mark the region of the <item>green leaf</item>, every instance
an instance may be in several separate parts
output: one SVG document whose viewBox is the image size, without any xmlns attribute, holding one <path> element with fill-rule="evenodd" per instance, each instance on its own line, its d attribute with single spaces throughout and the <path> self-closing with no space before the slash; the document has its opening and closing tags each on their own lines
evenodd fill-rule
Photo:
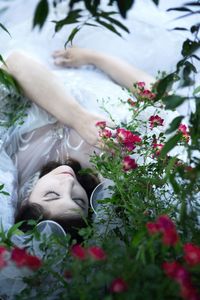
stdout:
<svg viewBox="0 0 200 300">
<path fill-rule="evenodd" d="M 194 91 L 193 90 L 193 95 L 198 94 L 200 91 L 200 86 L 196 87 Z"/>
<path fill-rule="evenodd" d="M 34 15 L 33 24 L 33 28 L 38 25 L 40 29 L 42 28 L 47 18 L 49 11 L 48 1 L 46 0 L 41 0 L 38 4 L 35 11 Z"/>
<path fill-rule="evenodd" d="M 162 149 L 160 155 L 160 157 L 165 157 L 169 151 L 171 151 L 177 144 L 181 139 L 182 138 L 182 134 L 180 133 L 179 133 L 175 135 L 168 140 Z"/>
<path fill-rule="evenodd" d="M 2 69 L 0 69 L 0 82 L 5 85 L 8 89 L 13 88 L 19 95 L 21 92 L 21 88 L 17 82 L 9 73 Z"/>
<path fill-rule="evenodd" d="M 80 12 L 82 11 L 80 9 L 76 9 L 78 10 L 70 11 L 67 16 L 67 17 L 61 20 L 57 21 L 51 21 L 56 24 L 55 28 L 55 32 L 57 32 L 61 30 L 63 26 L 70 24 L 73 24 L 79 22 L 78 18 L 82 17 L 81 16 Z"/>
<path fill-rule="evenodd" d="M 123 18 L 126 18 L 126 14 L 129 9 L 131 8 L 134 3 L 134 0 L 116 0 L 118 7 L 120 13 Z"/>
<path fill-rule="evenodd" d="M 175 11 L 173 10 L 177 11 L 190 12 L 194 12 L 190 9 L 185 7 L 173 7 L 175 8 L 170 8 L 166 10 L 169 11 Z"/>
<path fill-rule="evenodd" d="M 122 24 L 122 23 L 117 20 L 113 18 L 112 18 L 106 14 L 102 13 L 101 15 L 106 19 L 112 23 L 113 24 L 114 24 L 122 29 L 128 33 L 130 33 L 127 27 Z"/>
<path fill-rule="evenodd" d="M 0 22 L 0 27 L 7 33 L 8 33 L 11 38 L 11 35 L 4 25 L 1 23 Z"/>
<path fill-rule="evenodd" d="M 11 195 L 9 193 L 4 191 L 0 191 L 0 193 L 6 196 L 7 196 Z"/>
<path fill-rule="evenodd" d="M 0 60 L 5 66 L 6 64 L 1 54 L 0 56 Z"/>
<path fill-rule="evenodd" d="M 184 102 L 186 98 L 181 96 L 175 95 L 171 95 L 166 97 L 165 97 L 162 99 L 165 105 L 166 109 L 172 109 L 172 110 L 179 106 L 180 105 Z"/>
<path fill-rule="evenodd" d="M 171 89 L 172 86 L 175 81 L 179 80 L 179 79 L 178 75 L 174 72 L 175 73 L 172 73 L 168 75 L 159 81 L 157 87 L 157 97 L 155 98 L 160 99 L 161 99 L 166 92 Z"/>
<path fill-rule="evenodd" d="M 22 222 L 19 222 L 15 224 L 8 230 L 7 234 L 7 238 L 10 239 L 14 233 L 15 234 L 18 230 L 18 229 L 24 222 L 25 221 L 20 221 Z"/>
<path fill-rule="evenodd" d="M 159 0 L 152 0 L 158 7 L 159 1 Z"/>
<path fill-rule="evenodd" d="M 100 24 L 105 27 L 109 30 L 113 32 L 119 36 L 121 37 L 121 34 L 117 31 L 113 25 L 105 22 L 97 18 L 96 21 Z"/>
<path fill-rule="evenodd" d="M 169 129 L 166 130 L 166 134 L 168 134 L 173 132 L 178 129 L 179 126 L 181 122 L 184 117 L 185 116 L 179 116 L 175 118 L 171 123 Z"/>
<path fill-rule="evenodd" d="M 188 39 L 183 43 L 183 45 L 181 53 L 184 57 L 187 56 L 191 55 L 194 52 L 198 50 L 199 47 L 200 49 L 200 42 L 192 41 Z"/>
<path fill-rule="evenodd" d="M 4 184 L 1 184 L 0 187 L 0 191 L 4 188 Z"/>
<path fill-rule="evenodd" d="M 188 29 L 183 27 L 176 27 L 172 29 L 175 30 L 179 30 L 184 31 L 188 31 Z"/>
<path fill-rule="evenodd" d="M 69 42 L 71 42 L 71 46 L 73 41 L 73 40 L 78 31 L 81 29 L 78 25 L 77 27 L 73 28 L 73 29 L 69 36 L 67 41 L 66 42 L 64 46 L 66 47 Z"/>
</svg>

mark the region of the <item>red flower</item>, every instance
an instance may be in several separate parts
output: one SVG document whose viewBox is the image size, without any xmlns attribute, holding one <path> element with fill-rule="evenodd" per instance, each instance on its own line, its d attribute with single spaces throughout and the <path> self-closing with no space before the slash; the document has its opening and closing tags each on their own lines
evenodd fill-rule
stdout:
<svg viewBox="0 0 200 300">
<path fill-rule="evenodd" d="M 88 249 L 88 253 L 92 259 L 93 258 L 95 260 L 105 260 L 106 258 L 106 254 L 103 249 L 97 246 L 93 246 L 89 248 Z"/>
<path fill-rule="evenodd" d="M 106 126 L 106 122 L 104 121 L 99 121 L 98 122 L 97 121 L 95 125 L 97 125 L 95 126 L 102 128 L 100 129 L 104 129 Z"/>
<path fill-rule="evenodd" d="M 139 94 L 144 100 L 148 99 L 146 100 L 151 100 L 155 98 L 157 96 L 155 94 L 150 91 L 151 90 L 145 89 L 147 90 L 140 90 Z"/>
<path fill-rule="evenodd" d="M 117 278 L 113 280 L 110 286 L 110 292 L 113 293 L 119 293 L 124 292 L 128 289 L 128 285 L 127 284 L 124 280 L 125 279 L 119 278 Z"/>
<path fill-rule="evenodd" d="M 183 124 L 180 124 L 178 128 L 178 131 L 182 133 L 183 137 L 184 140 L 188 143 L 190 139 L 190 137 L 187 126 Z"/>
<path fill-rule="evenodd" d="M 182 285 L 181 288 L 181 297 L 182 295 L 183 299 L 190 300 L 200 300 L 200 295 L 198 295 L 197 290 L 193 287 L 191 283 L 187 283 L 189 284 Z"/>
<path fill-rule="evenodd" d="M 6 266 L 7 264 L 7 263 L 5 259 L 5 255 L 7 252 L 7 250 L 4 246 L 0 246 L 0 269 Z"/>
<path fill-rule="evenodd" d="M 128 104 L 130 104 L 133 108 L 135 106 L 137 102 L 135 102 L 131 99 L 130 98 L 127 100 Z"/>
<path fill-rule="evenodd" d="M 191 243 L 188 243 L 184 245 L 184 258 L 187 263 L 191 266 L 196 266 L 194 265 L 200 264 L 200 247 L 197 246 Z"/>
<path fill-rule="evenodd" d="M 42 262 L 37 256 L 27 255 L 26 262 L 26 266 L 33 270 L 36 270 L 40 268 L 42 264 Z"/>
<path fill-rule="evenodd" d="M 42 263 L 42 262 L 38 257 L 28 254 L 25 249 L 21 249 L 16 247 L 16 248 L 13 249 L 11 255 L 11 260 L 13 260 L 18 267 L 28 267 L 33 270 L 35 270 L 41 267 Z"/>
<path fill-rule="evenodd" d="M 71 252 L 74 257 L 80 260 L 84 260 L 86 257 L 86 251 L 80 244 L 76 244 L 71 247 Z"/>
<path fill-rule="evenodd" d="M 164 245 L 169 246 L 175 246 L 179 240 L 179 237 L 176 231 L 177 230 L 166 230 L 163 234 L 162 241 Z"/>
<path fill-rule="evenodd" d="M 162 235 L 162 240 L 163 244 L 168 246 L 172 246 L 176 245 L 179 239 L 179 237 L 177 233 L 175 225 L 167 215 L 163 215 L 159 217 L 158 218 L 155 223 L 147 223 L 147 229 L 150 235 L 151 234 L 161 233 Z"/>
<path fill-rule="evenodd" d="M 155 234 L 160 233 L 160 229 L 158 225 L 157 224 L 152 222 L 148 222 L 146 225 L 148 231 L 150 235 L 151 235 Z"/>
<path fill-rule="evenodd" d="M 159 227 L 162 232 L 166 232 L 168 230 L 174 230 L 176 229 L 175 225 L 171 219 L 166 215 L 162 215 L 160 216 L 159 216 L 156 223 L 157 223 Z"/>
<path fill-rule="evenodd" d="M 159 126 L 163 126 L 164 119 L 163 119 L 157 115 L 153 116 L 152 115 L 149 119 L 150 124 L 150 128 L 153 129 L 155 127 Z"/>
<path fill-rule="evenodd" d="M 0 256 L 4 255 L 7 251 L 7 250 L 4 246 L 0 246 Z"/>
<path fill-rule="evenodd" d="M 103 129 L 100 133 L 100 137 L 105 138 L 110 138 L 112 135 L 111 131 L 107 129 Z"/>
<path fill-rule="evenodd" d="M 145 86 L 145 82 L 137 82 L 137 86 L 140 88 L 144 88 Z"/>
<path fill-rule="evenodd" d="M 181 290 L 181 295 L 184 299 L 189 300 L 200 300 L 200 296 L 198 295 L 196 290 L 193 286 L 191 282 L 191 280 L 189 272 L 179 263 L 175 261 L 173 262 L 164 262 L 162 268 L 163 266 L 164 271 L 168 277 L 175 280 L 178 284 L 179 283 Z"/>
<path fill-rule="evenodd" d="M 135 161 L 135 159 L 133 159 L 129 156 L 125 156 L 127 157 L 124 157 L 123 162 L 123 169 L 124 171 L 128 171 L 134 169 L 136 169 L 138 166 Z"/>
<path fill-rule="evenodd" d="M 152 146 L 154 150 L 155 148 L 155 155 L 158 156 L 159 156 L 164 145 L 162 144 L 153 143 Z"/>
<path fill-rule="evenodd" d="M 187 285 L 190 281 L 190 277 L 188 271 L 179 263 L 175 261 L 173 262 L 164 262 L 163 264 L 163 268 L 167 276 L 173 279 L 177 282 L 182 285 Z"/>
<path fill-rule="evenodd" d="M 117 131 L 116 137 L 118 141 L 124 145 L 127 150 L 131 151 L 136 147 L 135 144 L 136 143 L 140 143 L 142 140 L 139 136 L 134 134 L 130 131 L 122 128 L 118 128 Z"/>
<path fill-rule="evenodd" d="M 21 267 L 26 266 L 27 260 L 27 253 L 25 249 L 21 249 L 16 247 L 16 248 L 13 249 L 11 255 L 11 260 L 13 260 L 18 267 Z"/>
</svg>

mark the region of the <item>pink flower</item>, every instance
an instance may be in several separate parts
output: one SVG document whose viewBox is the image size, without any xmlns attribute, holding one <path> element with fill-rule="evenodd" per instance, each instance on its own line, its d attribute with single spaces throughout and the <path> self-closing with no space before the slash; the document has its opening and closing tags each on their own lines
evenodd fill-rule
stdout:
<svg viewBox="0 0 200 300">
<path fill-rule="evenodd" d="M 71 252 L 74 257 L 80 260 L 82 260 L 86 259 L 86 251 L 80 244 L 76 244 L 71 247 Z"/>
<path fill-rule="evenodd" d="M 178 128 L 178 130 L 182 132 L 184 134 L 188 133 L 187 132 L 187 126 L 183 124 L 180 124 Z"/>
<path fill-rule="evenodd" d="M 110 138 L 112 136 L 112 132 L 111 131 L 107 129 L 103 129 L 100 133 L 100 137 L 105 138 Z"/>
<path fill-rule="evenodd" d="M 180 124 L 178 128 L 178 131 L 182 133 L 183 137 L 184 140 L 188 143 L 190 139 L 190 137 L 187 126 L 183 124 Z"/>
<path fill-rule="evenodd" d="M 144 88 L 145 86 L 145 82 L 137 82 L 137 86 L 140 88 Z"/>
<path fill-rule="evenodd" d="M 153 116 L 152 115 L 149 119 L 150 124 L 150 128 L 153 129 L 155 127 L 159 126 L 163 126 L 164 119 L 163 119 L 157 115 Z"/>
<path fill-rule="evenodd" d="M 153 143 L 152 146 L 154 150 L 155 148 L 155 156 L 159 156 L 164 145 L 162 144 Z"/>
<path fill-rule="evenodd" d="M 200 264 L 200 247 L 197 246 L 191 243 L 186 243 L 184 246 L 184 258 L 187 263 L 191 266 L 196 266 L 194 265 Z"/>
<path fill-rule="evenodd" d="M 145 89 L 147 90 L 140 90 L 139 95 L 140 96 L 145 100 L 152 100 L 157 96 L 155 94 L 150 91 L 151 90 Z"/>
<path fill-rule="evenodd" d="M 113 280 L 111 284 L 109 289 L 111 293 L 119 293 L 124 292 L 128 289 L 128 285 L 127 284 L 124 280 L 125 279 L 119 278 L 117 278 Z"/>
<path fill-rule="evenodd" d="M 138 166 L 135 161 L 135 159 L 133 159 L 129 156 L 125 156 L 127 157 L 124 157 L 123 162 L 123 169 L 124 171 L 128 171 L 134 169 L 136 169 Z"/>
<path fill-rule="evenodd" d="M 88 249 L 88 253 L 92 259 L 93 258 L 95 260 L 105 260 L 106 258 L 106 254 L 103 249 L 97 246 L 93 246 L 89 248 Z"/>
<path fill-rule="evenodd" d="M 15 262 L 15 264 L 19 267 L 29 267 L 30 269 L 35 270 L 41 267 L 42 263 L 42 262 L 38 257 L 28 254 L 25 249 L 21 249 L 16 247 L 16 248 L 13 249 L 11 255 L 11 260 Z"/>
<path fill-rule="evenodd" d="M 97 122 L 96 122 L 95 126 L 100 127 L 98 128 L 104 129 L 106 126 L 106 122 L 104 121 L 99 121 Z"/>
</svg>

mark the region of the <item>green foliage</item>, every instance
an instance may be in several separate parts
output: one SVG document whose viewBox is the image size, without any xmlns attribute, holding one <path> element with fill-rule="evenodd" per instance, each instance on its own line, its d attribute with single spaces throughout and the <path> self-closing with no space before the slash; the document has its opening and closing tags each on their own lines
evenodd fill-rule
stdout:
<svg viewBox="0 0 200 300">
<path fill-rule="evenodd" d="M 4 184 L 0 184 L 0 194 L 2 194 L 7 196 L 11 195 L 9 193 L 4 190 Z"/>
<path fill-rule="evenodd" d="M 0 24 L 0 28 L 4 31 L 11 37 L 10 33 L 9 32 L 5 26 L 1 23 Z"/>
<path fill-rule="evenodd" d="M 74 5 L 78 2 L 71 0 L 68 5 L 66 3 L 66 11 L 70 9 L 65 18 L 58 21 L 53 21 L 55 24 L 55 31 L 56 33 L 61 30 L 65 26 L 72 24 L 79 24 L 73 28 L 65 44 L 65 47 L 69 42 L 71 43 L 78 32 L 85 26 L 98 26 L 100 25 L 120 36 L 122 35 L 118 30 L 118 28 L 124 31 L 129 32 L 128 28 L 112 16 L 118 13 L 112 11 L 106 12 L 100 9 L 99 4 L 100 6 L 100 1 L 91 1 L 85 0 L 83 1 L 88 14 L 86 15 L 84 10 L 80 9 L 74 9 Z M 48 2 L 45 0 L 41 0 L 38 4 L 34 16 L 33 27 L 38 26 L 42 28 L 47 18 L 48 14 Z M 134 1 L 133 0 L 125 1 L 117 1 L 118 9 L 122 16 L 125 17 L 127 12 L 131 7 Z M 109 5 L 112 7 L 115 1 L 110 1 Z M 55 7 L 60 3 L 55 0 L 54 7 Z"/>
<path fill-rule="evenodd" d="M 42 28 L 48 16 L 49 11 L 49 7 L 48 2 L 47 0 L 40 0 L 40 1 L 37 6 L 35 12 L 33 22 L 33 29 L 35 26 L 39 26 L 40 30 Z"/>
<path fill-rule="evenodd" d="M 27 110 L 30 106 L 30 102 L 14 90 L 10 88 L 10 93 L 8 89 L 7 96 L 3 99 L 2 100 L 4 105 L 1 111 L 1 117 L 0 126 L 7 128 L 9 128 L 13 126 L 14 125 L 22 125 L 27 115 Z M 6 84 L 7 86 L 7 81 Z"/>
</svg>

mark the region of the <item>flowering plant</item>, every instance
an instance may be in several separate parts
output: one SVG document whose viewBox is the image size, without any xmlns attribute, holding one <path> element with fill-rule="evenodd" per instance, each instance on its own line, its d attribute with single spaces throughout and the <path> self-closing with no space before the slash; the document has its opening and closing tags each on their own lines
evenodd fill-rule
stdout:
<svg viewBox="0 0 200 300">
<path fill-rule="evenodd" d="M 127 123 L 118 124 L 115 130 L 109 129 L 103 121 L 96 124 L 99 129 L 99 134 L 103 142 L 104 148 L 101 156 L 95 154 L 90 158 L 98 172 L 104 177 L 112 180 L 114 184 L 108 188 L 112 190 L 112 196 L 108 199 L 99 200 L 99 206 L 105 218 L 99 219 L 78 231 L 83 240 L 82 244 L 70 239 L 69 235 L 61 237 L 57 236 L 40 236 L 35 227 L 30 235 L 29 243 L 24 243 L 22 248 L 17 247 L 12 239 L 18 229 L 19 224 L 14 226 L 7 234 L 1 231 L 0 264 L 0 270 L 5 282 L 6 275 L 12 270 L 17 288 L 13 294 L 16 299 L 38 298 L 43 299 L 95 299 L 182 299 L 193 300 L 200 299 L 200 287 L 199 283 L 200 265 L 200 234 L 197 220 L 198 216 L 199 179 L 197 175 L 198 165 L 190 165 L 189 154 L 186 162 L 169 151 L 176 145 L 179 155 L 182 148 L 189 150 L 192 143 L 189 129 L 180 118 L 175 127 L 173 136 L 166 136 L 164 133 L 167 127 L 166 120 L 171 114 L 164 109 L 164 104 L 157 97 L 156 89 L 149 90 L 145 89 L 145 83 L 140 82 L 135 85 L 135 94 L 121 104 L 126 105 L 130 114 Z M 39 253 L 33 249 L 34 239 L 39 241 Z M 115 225 L 110 224 L 116 220 Z M 11 284 L 8 278 L 6 280 Z"/>
</svg>

